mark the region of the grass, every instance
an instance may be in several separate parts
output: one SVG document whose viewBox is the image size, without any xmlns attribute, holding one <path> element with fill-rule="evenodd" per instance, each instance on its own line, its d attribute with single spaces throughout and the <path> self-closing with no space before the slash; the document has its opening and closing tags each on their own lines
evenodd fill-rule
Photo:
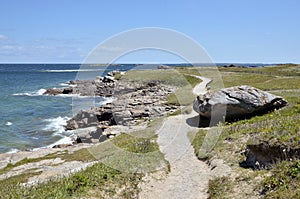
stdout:
<svg viewBox="0 0 300 199">
<path fill-rule="evenodd" d="M 240 74 L 242 73 L 238 73 L 226 72 L 228 73 L 223 73 L 222 77 L 224 82 L 225 87 L 227 87 L 236 86 L 238 81 L 238 85 L 250 85 L 263 90 L 268 90 L 268 91 L 272 90 L 293 89 L 299 89 L 299 86 L 294 82 L 296 81 L 300 81 L 300 76 L 281 76 L 281 77 L 264 74 L 246 73 Z"/>
<path fill-rule="evenodd" d="M 264 191 L 266 195 L 266 198 L 300 198 L 300 161 L 294 161 L 296 160 L 289 162 L 283 162 L 275 167 L 272 172 L 272 175 L 266 178 L 264 184 Z"/>
<path fill-rule="evenodd" d="M 276 67 L 254 68 L 220 68 L 225 87 L 240 85 L 244 84 L 256 87 L 284 97 L 289 102 L 288 106 L 282 109 L 259 116 L 230 123 L 223 124 L 222 128 L 223 130 L 214 148 L 204 156 L 209 159 L 214 158 L 219 158 L 224 159 L 227 165 L 231 166 L 235 175 L 231 181 L 226 178 L 218 178 L 210 182 L 209 191 L 212 198 L 225 198 L 231 195 L 232 190 L 242 190 L 241 184 L 253 192 L 260 190 L 268 198 L 299 198 L 300 187 L 298 161 L 285 161 L 278 165 L 274 165 L 274 168 L 265 172 L 246 170 L 239 167 L 239 163 L 245 159 L 243 152 L 247 144 L 256 144 L 265 141 L 276 144 L 277 143 L 291 147 L 299 147 L 300 137 L 300 101 L 299 97 L 300 81 L 300 65 L 281 65 Z M 196 155 L 200 158 L 203 158 L 203 154 L 199 153 L 201 147 L 204 141 L 207 130 L 201 129 L 195 136 L 192 142 Z M 239 192 L 240 196 L 246 197 L 246 190 Z M 245 173 L 249 174 L 247 178 L 241 178 Z M 220 185 L 223 181 L 225 184 Z"/>
<path fill-rule="evenodd" d="M 122 133 L 122 134 L 113 139 L 113 142 L 116 146 L 121 148 L 127 151 L 135 153 L 148 153 L 152 152 L 157 151 L 159 150 L 158 145 L 155 143 L 156 137 L 150 138 L 142 138 L 133 136 L 129 134 Z"/>
<path fill-rule="evenodd" d="M 160 168 L 168 169 L 168 164 L 164 159 L 163 155 L 159 150 L 156 140 L 155 132 L 161 125 L 163 119 L 156 119 L 149 123 L 147 129 L 129 134 L 124 133 L 107 142 L 102 143 L 94 147 L 86 149 L 81 149 L 72 153 L 66 151 L 50 154 L 40 158 L 30 159 L 26 158 L 18 162 L 14 165 L 10 164 L 2 170 L 3 173 L 8 171 L 15 167 L 26 164 L 40 161 L 46 159 L 60 158 L 66 161 L 89 161 L 100 160 L 102 163 L 97 163 L 86 169 L 62 178 L 53 179 L 47 182 L 31 186 L 24 186 L 21 184 L 27 182 L 28 178 L 39 174 L 32 169 L 25 174 L 14 176 L 0 181 L 0 198 L 73 198 L 79 197 L 114 198 L 136 198 L 139 191 L 138 186 L 144 171 L 150 172 L 155 171 Z"/>
<path fill-rule="evenodd" d="M 299 93 L 297 90 L 293 91 L 292 90 L 286 91 L 284 89 L 280 91 L 277 90 L 272 93 L 281 95 L 288 100 L 289 104 L 288 106 L 280 110 L 276 110 L 267 114 L 231 123 L 228 123 L 223 126 L 223 131 L 218 145 L 222 145 L 222 142 L 226 139 L 236 139 L 240 136 L 253 134 L 258 134 L 257 139 L 266 140 L 276 139 L 277 141 L 290 146 L 293 145 L 297 145 L 299 141 L 300 123 L 300 104 Z M 240 74 L 233 75 L 233 78 L 224 78 L 224 84 L 232 86 L 239 85 L 241 82 L 250 85 L 254 85 L 259 83 L 263 80 L 267 80 L 265 74 L 256 73 L 258 74 L 253 73 L 249 73 L 252 77 L 249 82 L 242 82 L 245 81 L 242 75 Z M 205 133 L 201 129 L 196 136 L 193 142 L 196 149 L 200 145 L 204 138 Z M 300 80 L 298 77 L 290 78 L 289 85 L 296 88 L 300 90 Z M 274 87 L 281 85 L 280 81 L 275 81 L 273 84 Z M 271 72 L 275 73 L 275 68 L 270 68 Z M 278 68 L 282 71 L 283 67 L 282 66 Z M 265 86 L 261 89 L 267 89 L 267 86 Z M 243 68 L 244 69 L 238 69 L 244 71 L 248 70 Z M 229 68 L 226 68 L 226 72 L 228 72 Z M 252 71 L 254 69 L 248 69 Z M 284 75 L 287 75 L 286 71 Z M 265 72 L 268 70 L 264 70 Z M 252 76 L 255 75 L 256 77 Z"/>
<path fill-rule="evenodd" d="M 196 135 L 192 136 L 191 136 L 190 140 L 194 148 L 195 154 L 199 159 L 205 159 L 210 155 L 208 154 L 207 153 L 205 157 L 202 157 L 201 153 L 200 155 L 200 149 L 207 133 L 209 131 L 205 129 L 200 129 Z"/>
<path fill-rule="evenodd" d="M 198 78 L 188 75 L 183 75 L 185 78 L 187 82 L 186 86 L 180 87 L 173 93 L 167 96 L 167 105 L 184 106 L 186 106 L 191 105 L 195 98 L 195 96 L 192 91 L 195 86 L 201 82 L 202 81 Z"/>
<path fill-rule="evenodd" d="M 160 152 L 158 144 L 156 142 L 157 137 L 156 132 L 160 127 L 164 118 L 160 118 L 155 120 L 154 120 L 148 124 L 148 128 L 130 133 L 123 133 L 115 138 L 110 142 L 101 143 L 101 144 L 95 147 L 90 148 L 89 151 L 99 160 L 106 164 L 123 172 L 131 173 L 134 172 L 152 172 L 161 169 L 167 170 L 168 164 L 169 164 L 164 158 L 163 154 Z"/>
<path fill-rule="evenodd" d="M 228 193 L 232 192 L 232 186 L 229 178 L 227 177 L 220 177 L 209 181 L 209 194 L 211 199 L 219 199 L 230 198 L 225 196 L 224 193 Z"/>
<path fill-rule="evenodd" d="M 283 64 L 281 65 L 271 66 L 260 68 L 224 68 L 222 67 L 218 69 L 223 73 L 224 72 L 245 73 L 251 73 L 260 75 L 262 74 L 266 75 L 279 76 L 299 76 L 300 72 L 300 70 L 299 65 L 295 64 Z"/>
<path fill-rule="evenodd" d="M 71 174 L 70 176 L 52 180 L 46 183 L 42 183 L 31 186 L 23 186 L 20 184 L 34 174 L 27 174 L 19 176 L 15 176 L 6 180 L 0 182 L 0 198 L 60 198 L 89 197 L 108 198 L 117 195 L 122 196 L 126 196 L 126 198 L 135 198 L 137 194 L 137 185 L 141 178 L 141 174 L 124 174 L 101 163 L 98 163 L 86 169 L 74 174 Z"/>
<path fill-rule="evenodd" d="M 153 136 L 148 138 L 138 137 L 126 134 L 122 134 L 108 142 L 103 143 L 92 149 L 82 149 L 69 154 L 65 151 L 61 153 L 50 154 L 42 158 L 30 159 L 24 159 L 14 165 L 8 165 L 3 171 L 7 171 L 20 165 L 40 161 L 44 159 L 51 159 L 55 157 L 59 157 L 67 161 L 78 160 L 87 161 L 105 158 L 105 160 L 77 173 L 68 175 L 69 176 L 51 180 L 45 183 L 41 183 L 33 186 L 22 186 L 21 183 L 26 182 L 29 177 L 39 174 L 40 173 L 28 173 L 25 175 L 16 176 L 0 181 L 0 198 L 70 198 L 79 197 L 116 198 L 136 198 L 139 191 L 137 186 L 144 174 L 138 173 L 142 170 L 136 170 L 137 166 L 143 169 L 154 170 L 162 164 L 162 162 L 166 165 L 163 155 L 159 151 L 158 146 L 155 141 L 157 137 Z M 150 129 L 154 129 L 161 123 L 158 121 L 154 121 L 149 125 Z M 93 149 L 97 152 L 102 153 L 103 157 L 98 157 Z M 145 132 L 145 136 L 149 136 L 149 132 Z"/>
<path fill-rule="evenodd" d="M 184 86 L 188 83 L 184 76 L 176 70 L 171 70 L 163 70 L 165 71 L 157 70 L 132 70 L 127 72 L 122 78 L 122 80 L 126 80 L 138 82 L 159 81 L 166 85 L 174 86 L 178 87 L 179 86 Z"/>
<path fill-rule="evenodd" d="M 43 160 L 50 159 L 61 158 L 62 160 L 69 161 L 80 161 L 85 162 L 95 160 L 95 157 L 91 155 L 87 149 L 79 149 L 79 150 L 72 152 L 74 153 L 69 153 L 67 150 L 56 153 L 49 154 L 45 156 L 37 158 L 25 158 L 21 160 L 14 164 L 9 163 L 7 166 L 1 169 L 0 170 L 0 174 L 6 173 L 7 172 L 16 167 L 27 164 L 37 162 L 39 162 Z"/>
<path fill-rule="evenodd" d="M 115 80 L 120 80 L 122 78 L 122 74 L 120 73 L 116 73 L 114 76 Z"/>
<path fill-rule="evenodd" d="M 197 74 L 197 69 L 193 69 L 173 68 L 175 69 L 160 71 L 162 70 L 136 71 L 129 71 L 121 78 L 124 80 L 128 80 L 140 82 L 155 81 L 159 81 L 166 85 L 172 86 L 177 88 L 175 93 L 170 94 L 167 98 L 167 105 L 183 106 L 190 105 L 193 101 L 195 97 L 192 92 L 192 88 L 196 85 L 202 81 L 200 79 L 189 75 L 190 74 Z"/>
</svg>

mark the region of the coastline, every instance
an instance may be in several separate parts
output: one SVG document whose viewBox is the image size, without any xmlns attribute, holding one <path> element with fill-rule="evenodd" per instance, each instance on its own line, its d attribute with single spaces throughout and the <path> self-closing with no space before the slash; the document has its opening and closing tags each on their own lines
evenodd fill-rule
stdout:
<svg viewBox="0 0 300 199">
<path fill-rule="evenodd" d="M 122 90 L 130 90 L 134 92 L 135 87 L 139 87 L 140 91 L 138 92 L 144 92 L 152 86 L 157 86 L 158 81 L 150 83 L 150 86 L 146 84 L 142 85 L 139 83 L 130 82 L 130 85 L 118 85 L 121 89 L 115 87 L 118 80 L 115 80 L 113 76 L 118 75 L 124 75 L 124 72 L 112 71 L 108 75 L 91 80 L 78 80 L 74 82 L 72 81 L 64 84 L 63 87 L 59 88 L 41 89 L 38 91 L 30 93 L 18 93 L 13 95 L 36 95 L 43 96 L 41 95 L 64 97 L 75 97 L 79 99 L 100 97 L 106 100 L 100 102 L 97 106 L 91 107 L 90 110 L 95 113 L 102 107 L 116 110 L 116 108 L 112 108 L 112 106 L 118 106 L 118 104 L 113 104 L 113 102 L 117 100 L 121 97 L 123 101 L 127 98 L 122 97 L 128 91 L 123 92 Z M 82 132 L 89 130 L 84 127 L 71 129 L 67 129 L 67 123 L 73 119 L 72 118 L 65 119 L 64 125 L 56 124 L 60 126 L 69 132 L 70 136 L 65 136 L 53 143 L 45 146 L 26 150 L 19 150 L 15 149 L 1 154 L 11 154 L 27 152 L 34 152 L 42 149 L 44 150 L 54 148 L 66 148 L 75 144 L 76 146 L 79 135 L 84 136 L 80 138 L 85 140 L 85 136 L 90 136 Z M 117 124 L 112 125 L 113 128 L 108 128 L 109 126 L 102 126 L 101 131 L 107 138 L 111 138 L 118 134 L 118 128 L 128 132 L 132 131 L 130 125 L 123 126 L 123 121 L 118 121 L 119 125 Z M 146 118 L 151 120 L 149 115 L 142 115 L 141 111 L 133 112 L 134 116 L 132 120 L 137 119 L 130 124 L 132 124 L 138 121 Z M 171 108 L 167 108 L 167 111 L 162 114 L 155 114 L 154 118 L 158 117 L 158 115 L 168 114 L 177 111 L 179 107 L 172 106 Z M 174 88 L 167 88 L 166 93 L 161 93 L 161 98 L 165 99 L 167 95 L 174 91 Z M 90 109 L 80 109 L 75 115 L 81 112 L 87 111 Z M 148 98 L 149 101 L 144 104 L 151 104 L 154 102 L 149 98 Z M 145 126 L 146 120 L 143 124 L 139 124 L 139 126 Z M 159 103 L 161 104 L 165 102 L 158 99 Z M 98 89 L 93 86 L 98 83 Z M 139 104 L 133 103 L 133 108 Z M 92 126 L 99 129 L 96 124 Z M 97 93 L 97 89 L 102 90 Z M 92 143 L 90 139 L 87 143 Z M 154 88 L 154 90 L 159 90 L 161 89 Z M 112 96 L 113 91 L 116 95 Z M 107 139 L 101 139 L 101 142 Z M 98 143 L 95 140 L 93 143 Z M 93 130 L 97 132 L 97 129 Z M 71 92 L 66 92 L 71 90 Z M 153 92 L 153 90 L 149 89 Z"/>
<path fill-rule="evenodd" d="M 127 91 L 120 92 L 121 99 L 116 97 L 115 101 L 105 106 L 83 111 L 73 118 L 77 125 L 76 130 L 81 131 L 84 142 L 69 146 L 63 145 L 59 148 L 42 149 L 34 152 L 21 152 L 13 154 L 0 155 L 0 159 L 8 164 L 2 166 L 2 171 L 7 178 L 11 179 L 13 175 L 17 176 L 21 173 L 28 173 L 33 167 L 42 173 L 29 174 L 34 176 L 26 180 L 28 185 L 34 185 L 38 182 L 44 182 L 51 177 L 59 176 L 55 169 L 67 175 L 75 171 L 85 176 L 90 168 L 95 169 L 99 162 L 109 166 L 113 164 L 117 168 L 121 168 L 121 173 L 131 171 L 135 176 L 139 176 L 135 167 L 139 162 L 133 161 L 132 155 L 146 149 L 146 155 L 151 154 L 151 149 L 162 153 L 155 162 L 160 163 L 149 168 L 158 168 L 154 173 L 141 170 L 142 176 L 135 182 L 139 187 L 134 186 L 135 193 L 147 196 L 157 192 L 168 196 L 175 195 L 176 191 L 169 192 L 163 190 L 174 187 L 177 181 L 181 186 L 184 181 L 189 188 L 192 183 L 200 189 L 196 192 L 205 198 L 209 196 L 220 196 L 229 195 L 234 198 L 237 194 L 243 196 L 264 197 L 261 192 L 269 183 L 268 179 L 276 179 L 278 175 L 283 175 L 287 181 L 298 187 L 297 181 L 289 180 L 289 169 L 297 169 L 299 149 L 299 122 L 299 108 L 298 87 L 299 77 L 294 74 L 294 70 L 288 72 L 289 66 L 283 66 L 272 69 L 266 68 L 253 70 L 249 69 L 223 68 L 221 70 L 224 82 L 227 87 L 249 81 L 244 77 L 250 77 L 254 81 L 249 84 L 274 94 L 279 94 L 289 101 L 288 106 L 265 114 L 224 124 L 222 134 L 213 149 L 202 156 L 200 147 L 204 139 L 203 135 L 209 134 L 209 128 L 200 128 L 190 132 L 186 130 L 184 126 L 176 127 L 180 122 L 185 121 L 190 125 L 190 115 L 193 110 L 179 104 L 177 111 L 167 112 L 171 106 L 175 106 L 172 95 L 176 92 L 179 97 L 178 89 L 167 95 L 167 99 L 163 98 L 160 102 L 164 102 L 164 113 L 157 122 L 156 115 L 147 116 L 135 111 L 137 118 L 123 117 L 129 120 L 116 120 L 124 125 L 112 125 L 109 117 L 92 126 L 85 126 L 84 118 L 93 123 L 89 118 L 100 118 L 106 113 L 118 112 L 119 108 L 133 116 L 132 107 L 139 107 L 141 101 L 131 101 L 127 94 L 131 93 L 136 98 L 145 102 L 145 98 L 139 98 L 138 91 L 151 93 L 158 88 L 152 90 L 142 82 L 136 81 L 127 87 L 120 86 Z M 182 132 L 187 132 L 188 140 L 179 136 L 178 143 L 188 143 L 192 145 L 186 148 L 189 155 L 174 161 L 171 156 L 185 152 L 180 145 L 169 146 L 168 140 L 175 141 L 174 136 L 175 128 Z M 243 166 L 243 162 L 251 161 L 264 156 L 264 149 L 272 156 L 271 167 L 266 170 L 264 166 L 250 169 Z M 106 141 L 100 142 L 92 137 L 97 128 L 102 129 L 101 134 L 107 137 Z M 189 180 L 174 180 L 180 178 L 184 178 L 195 172 L 199 172 L 188 179 L 197 178 L 204 171 L 206 177 L 192 182 Z M 185 89 L 198 94 L 204 87 L 197 84 L 192 87 L 182 87 Z M 156 78 L 157 73 L 148 70 L 147 75 L 139 79 L 145 80 L 145 77 Z M 283 153 L 281 158 L 282 150 L 297 154 L 291 154 L 291 159 L 286 160 Z M 185 160 L 188 165 L 181 167 L 180 159 Z M 192 70 L 182 69 L 184 73 L 192 74 Z M 165 69 L 164 76 L 170 78 L 169 71 Z M 124 108 L 124 104 L 130 104 L 128 112 Z M 282 85 L 280 82 L 290 80 L 289 84 Z M 282 129 L 289 130 L 289 134 L 283 134 Z M 267 194 L 274 194 L 279 193 L 267 190 Z M 136 71 L 133 75 L 137 78 L 140 73 Z M 134 85 L 141 89 L 130 89 Z M 93 113 L 93 117 L 82 117 Z M 198 186 L 196 182 L 201 182 L 203 186 Z M 168 153 L 165 146 L 171 147 Z M 209 79 L 201 81 L 207 84 Z M 209 86 L 213 89 L 214 81 Z M 111 149 L 111 144 L 118 147 Z M 73 175 L 70 175 L 70 180 L 74 180 Z M 289 135 L 289 141 L 284 140 Z M 155 143 L 159 146 L 152 148 Z M 115 155 L 123 151 L 120 156 Z M 153 191 L 153 186 L 158 188 Z M 234 187 L 234 192 L 229 191 Z M 63 179 L 68 181 L 69 177 Z"/>
<path fill-rule="evenodd" d="M 74 132 L 74 139 L 68 138 L 66 143 L 60 140 L 53 144 L 43 147 L 27 151 L 18 151 L 14 153 L 6 153 L 0 154 L 0 169 L 4 170 L 12 165 L 16 165 L 23 161 L 36 162 L 42 165 L 30 164 L 30 163 L 23 167 L 16 167 L 17 170 L 0 175 L 0 180 L 24 173 L 28 170 L 38 167 L 42 171 L 41 175 L 31 179 L 27 183 L 28 185 L 46 181 L 57 176 L 57 173 L 53 169 L 59 169 L 50 165 L 54 164 L 58 164 L 62 173 L 69 175 L 73 170 L 80 171 L 88 165 L 92 166 L 95 162 L 99 162 L 99 157 L 92 155 L 88 152 L 94 148 L 105 146 L 115 137 L 121 134 L 142 131 L 148 128 L 148 123 L 155 120 L 160 117 L 166 116 L 179 111 L 182 107 L 174 105 L 166 105 L 167 100 L 167 96 L 175 91 L 175 87 L 165 85 L 158 81 L 147 81 L 143 82 L 127 80 L 123 81 L 114 80 L 109 82 L 109 87 L 112 88 L 111 84 L 118 84 L 114 90 L 113 100 L 99 107 L 94 107 L 87 110 L 81 110 L 72 118 L 67 123 L 64 128 Z M 75 119 L 79 116 L 87 114 L 93 117 L 88 117 L 88 122 L 78 126 L 71 125 L 72 129 L 69 128 L 72 121 L 80 122 L 86 120 L 86 118 Z M 82 150 L 86 150 L 88 160 L 82 162 L 77 160 L 82 155 Z M 67 157 L 75 153 L 74 161 L 70 161 L 60 158 L 60 153 Z M 94 81 L 99 81 L 99 78 L 95 80 L 84 81 L 84 92 L 86 94 L 86 88 L 87 82 L 94 85 Z M 105 90 L 109 93 L 103 93 L 103 97 L 111 96 L 107 99 L 111 99 L 112 90 Z M 73 82 L 71 88 L 74 88 L 82 82 L 78 81 L 76 85 Z M 101 116 L 110 114 L 109 118 L 106 117 L 102 121 Z M 70 93 L 63 94 L 61 93 L 55 93 L 55 95 L 70 95 Z M 100 118 L 95 124 L 93 118 Z M 75 94 L 79 94 L 80 89 L 77 89 Z M 48 166 L 52 168 L 51 171 L 47 171 Z M 64 88 L 58 90 L 63 92 Z M 128 96 L 135 96 L 132 99 Z M 48 173 L 45 177 L 43 173 Z M 101 84 L 101 90 L 104 84 Z M 105 77 L 100 79 L 103 81 Z M 126 107 L 122 106 L 126 103 Z M 83 98 L 88 96 L 84 95 Z M 76 166 L 74 164 L 76 160 Z"/>
</svg>

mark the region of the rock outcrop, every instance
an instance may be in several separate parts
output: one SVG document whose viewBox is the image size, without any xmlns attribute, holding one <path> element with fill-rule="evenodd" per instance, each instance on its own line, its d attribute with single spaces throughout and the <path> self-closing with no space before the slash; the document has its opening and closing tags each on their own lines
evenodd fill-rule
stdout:
<svg viewBox="0 0 300 199">
<path fill-rule="evenodd" d="M 239 86 L 227 88 L 222 89 L 214 93 L 206 93 L 208 94 L 198 96 L 194 103 L 193 107 L 196 112 L 200 114 L 200 116 L 207 118 L 211 118 L 213 116 L 220 115 L 226 117 L 226 119 L 237 119 L 249 116 L 266 112 L 283 107 L 287 104 L 287 101 L 280 97 L 253 87 L 244 85 L 243 86 Z"/>
<path fill-rule="evenodd" d="M 171 67 L 166 65 L 160 65 L 156 68 L 159 69 L 165 69 L 163 70 L 171 69 Z"/>
<path fill-rule="evenodd" d="M 83 110 L 77 113 L 72 119 L 67 122 L 66 130 L 72 130 L 80 128 L 85 128 L 95 126 L 103 130 L 110 126 L 117 125 L 132 126 L 138 122 L 145 121 L 149 119 L 159 117 L 175 111 L 180 107 L 165 105 L 167 99 L 167 95 L 173 92 L 175 90 L 158 82 L 135 83 L 137 82 L 125 81 L 127 82 L 119 82 L 114 91 L 114 96 L 115 100 L 111 103 L 108 103 L 99 107 L 95 107 L 88 110 Z"/>
<path fill-rule="evenodd" d="M 93 80 L 81 80 L 71 81 L 68 83 L 70 87 L 64 88 L 51 88 L 46 90 L 45 95 L 57 95 L 74 94 L 82 96 L 94 96 L 111 97 L 113 94 L 115 87 L 115 77 L 112 75 L 121 75 L 121 73 L 114 72 L 110 72 L 107 76 L 103 77 L 100 77 L 100 76 Z"/>
</svg>

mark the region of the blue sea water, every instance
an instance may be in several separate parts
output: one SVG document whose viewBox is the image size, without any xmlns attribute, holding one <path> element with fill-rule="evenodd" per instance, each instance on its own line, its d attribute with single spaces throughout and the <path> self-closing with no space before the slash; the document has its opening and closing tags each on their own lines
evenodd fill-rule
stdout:
<svg viewBox="0 0 300 199">
<path fill-rule="evenodd" d="M 96 76 L 104 75 L 111 70 L 117 69 L 122 70 L 127 70 L 133 67 L 133 65 L 119 66 L 112 66 L 103 71 L 103 67 L 87 66 L 82 66 L 78 64 L 0 64 L 0 153 L 9 152 L 19 150 L 28 150 L 48 146 L 63 139 L 69 143 L 72 132 L 66 132 L 63 127 L 68 119 L 75 113 L 72 106 L 78 97 L 47 96 L 42 94 L 47 88 L 60 87 L 65 87 L 67 82 L 76 79 L 91 79 Z M 100 98 L 96 98 L 97 103 L 101 104 L 105 99 Z M 88 100 L 87 98 L 82 98 L 81 101 Z M 83 106 L 80 108 L 89 108 Z"/>
</svg>

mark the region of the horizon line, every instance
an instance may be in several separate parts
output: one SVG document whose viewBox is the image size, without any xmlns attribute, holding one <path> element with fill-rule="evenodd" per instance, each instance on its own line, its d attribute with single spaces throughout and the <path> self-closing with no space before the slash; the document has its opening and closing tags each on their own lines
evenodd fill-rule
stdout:
<svg viewBox="0 0 300 199">
<path fill-rule="evenodd" d="M 274 64 L 278 65 L 283 64 L 298 64 L 300 63 L 286 62 L 223 62 L 205 63 L 201 62 L 197 63 L 192 63 L 184 62 L 180 63 L 170 62 L 163 62 L 159 63 L 155 62 L 156 63 L 144 62 L 146 63 L 138 62 L 133 62 L 115 63 L 89 63 L 71 62 L 10 62 L 4 63 L 5 62 L 1 63 L 0 64 L 69 64 L 88 65 L 113 65 L 132 64 L 140 64 L 144 65 L 151 64 L 160 64 L 162 65 L 167 64 L 171 64 L 173 65 L 178 64 L 182 65 L 185 64 L 189 65 L 204 64 L 214 65 L 215 64 L 263 64 L 270 65 Z"/>
</svg>

